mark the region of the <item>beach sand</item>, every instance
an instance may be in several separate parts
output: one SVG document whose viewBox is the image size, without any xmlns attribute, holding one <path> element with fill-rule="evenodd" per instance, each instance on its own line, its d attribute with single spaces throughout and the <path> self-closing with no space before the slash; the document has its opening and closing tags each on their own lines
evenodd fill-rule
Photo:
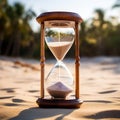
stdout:
<svg viewBox="0 0 120 120">
<path fill-rule="evenodd" d="M 40 70 L 39 61 L 33 60 L 29 60 L 20 58 L 16 58 L 0 57 L 0 120 L 120 120 L 120 58 L 118 57 L 105 57 L 81 58 L 80 63 L 81 63 L 80 68 L 80 97 L 84 102 L 79 109 L 66 109 L 60 108 L 62 109 L 56 108 L 49 109 L 47 108 L 39 108 L 37 104 L 36 103 L 37 98 L 39 97 L 40 91 Z M 46 67 L 50 68 L 52 64 L 50 64 Z M 67 63 L 70 64 L 74 61 L 72 61 Z"/>
</svg>

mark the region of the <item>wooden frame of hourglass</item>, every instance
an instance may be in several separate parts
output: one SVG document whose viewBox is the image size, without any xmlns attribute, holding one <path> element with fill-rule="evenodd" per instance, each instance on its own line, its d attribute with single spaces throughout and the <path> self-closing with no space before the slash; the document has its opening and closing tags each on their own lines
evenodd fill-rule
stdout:
<svg viewBox="0 0 120 120">
<path fill-rule="evenodd" d="M 40 98 L 36 101 L 40 108 L 41 107 L 46 107 L 53 108 L 51 107 L 68 108 L 79 108 L 83 101 L 80 98 L 80 78 L 79 80 L 80 74 L 79 76 L 80 72 L 79 68 L 80 66 L 79 47 L 79 23 L 83 22 L 82 21 L 82 19 L 77 13 L 69 12 L 63 12 L 58 11 L 54 12 L 46 12 L 41 14 L 36 18 L 37 22 L 41 24 L 41 36 L 40 34 L 41 40 L 41 47 L 40 45 L 41 57 L 40 61 L 41 69 L 41 74 L 40 79 L 41 77 L 40 84 Z M 44 72 L 45 64 L 45 41 L 44 43 L 45 35 L 45 29 L 46 25 L 48 27 L 55 27 L 53 26 L 62 27 L 69 27 L 69 26 L 74 28 L 75 34 L 75 81 L 75 98 L 73 99 L 49 99 L 45 98 L 45 87 L 44 89 L 45 83 L 45 70 Z"/>
</svg>

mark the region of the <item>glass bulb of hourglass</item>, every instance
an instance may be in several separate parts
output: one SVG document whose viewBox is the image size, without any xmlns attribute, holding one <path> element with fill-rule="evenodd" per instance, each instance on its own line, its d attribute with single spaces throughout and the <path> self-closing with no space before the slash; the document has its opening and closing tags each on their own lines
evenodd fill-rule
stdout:
<svg viewBox="0 0 120 120">
<path fill-rule="evenodd" d="M 53 89 L 54 89 L 53 87 L 57 88 L 58 89 L 62 89 L 62 88 L 66 91 L 64 93 L 63 90 L 61 90 L 62 92 L 60 96 L 60 92 L 58 96 L 56 94 L 54 91 L 55 94 L 51 96 L 56 97 L 59 97 L 64 98 L 64 95 L 65 97 L 66 93 L 68 93 L 72 91 L 70 87 L 67 86 L 69 85 L 70 86 L 73 84 L 73 77 L 71 73 L 64 63 L 62 62 L 64 61 L 62 61 L 67 53 L 71 47 L 74 41 L 74 35 L 70 33 L 69 34 L 67 33 L 55 32 L 56 33 L 52 32 L 55 34 L 47 36 L 46 34 L 45 40 L 50 50 L 56 59 L 57 61 L 53 68 L 50 71 L 46 77 L 47 85 L 48 83 L 48 88 Z M 58 91 L 61 92 L 58 90 L 56 91 Z"/>
</svg>

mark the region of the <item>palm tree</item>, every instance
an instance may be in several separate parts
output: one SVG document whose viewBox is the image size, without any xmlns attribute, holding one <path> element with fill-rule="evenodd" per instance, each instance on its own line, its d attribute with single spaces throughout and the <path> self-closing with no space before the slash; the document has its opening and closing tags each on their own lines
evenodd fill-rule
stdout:
<svg viewBox="0 0 120 120">
<path fill-rule="evenodd" d="M 96 9 L 95 12 L 96 15 L 95 18 L 92 19 L 92 22 L 90 27 L 88 31 L 89 36 L 88 34 L 89 38 L 90 38 L 94 39 L 92 38 L 96 39 L 97 46 L 98 50 L 96 51 L 98 51 L 98 55 L 101 55 L 103 52 L 104 46 L 103 45 L 103 41 L 104 37 L 103 33 L 104 29 L 103 31 L 104 24 L 107 22 L 104 20 L 104 15 L 105 17 L 104 12 L 102 9 Z"/>
<path fill-rule="evenodd" d="M 0 55 L 2 52 L 2 45 L 4 38 L 6 32 L 8 27 L 9 27 L 9 19 L 5 11 L 6 11 L 6 10 L 8 6 L 8 4 L 7 0 L 0 0 Z"/>
<path fill-rule="evenodd" d="M 21 21 L 22 19 L 21 18 L 23 14 L 24 10 L 24 7 L 19 3 L 15 3 L 14 6 L 9 6 L 6 11 L 6 13 L 8 16 L 10 20 L 10 33 L 9 35 L 8 46 L 6 50 L 6 55 L 12 54 L 10 52 L 12 51 L 13 56 L 14 55 L 18 54 L 19 49 L 20 35 L 20 27 L 22 22 Z"/>
<path fill-rule="evenodd" d="M 16 3 L 12 6 L 9 6 L 9 7 L 6 12 L 10 19 L 11 23 L 11 28 L 10 32 L 11 30 L 9 37 L 10 38 L 8 44 L 8 46 L 6 50 L 6 55 L 18 56 L 20 52 L 20 48 L 22 44 L 22 41 L 30 42 L 30 41 L 32 34 L 31 35 L 32 30 L 29 24 L 29 22 L 35 14 L 32 10 L 30 10 L 26 12 L 23 5 L 20 3 Z"/>
</svg>

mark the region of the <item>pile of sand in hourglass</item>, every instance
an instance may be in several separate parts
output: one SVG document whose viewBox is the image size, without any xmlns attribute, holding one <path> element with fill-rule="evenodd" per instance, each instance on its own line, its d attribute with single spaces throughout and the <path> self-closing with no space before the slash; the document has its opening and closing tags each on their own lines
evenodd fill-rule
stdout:
<svg viewBox="0 0 120 120">
<path fill-rule="evenodd" d="M 52 85 L 47 88 L 48 93 L 54 98 L 63 98 L 63 99 L 67 97 L 68 94 L 72 92 L 72 89 L 70 88 L 66 85 L 61 82 L 58 82 Z"/>
</svg>

